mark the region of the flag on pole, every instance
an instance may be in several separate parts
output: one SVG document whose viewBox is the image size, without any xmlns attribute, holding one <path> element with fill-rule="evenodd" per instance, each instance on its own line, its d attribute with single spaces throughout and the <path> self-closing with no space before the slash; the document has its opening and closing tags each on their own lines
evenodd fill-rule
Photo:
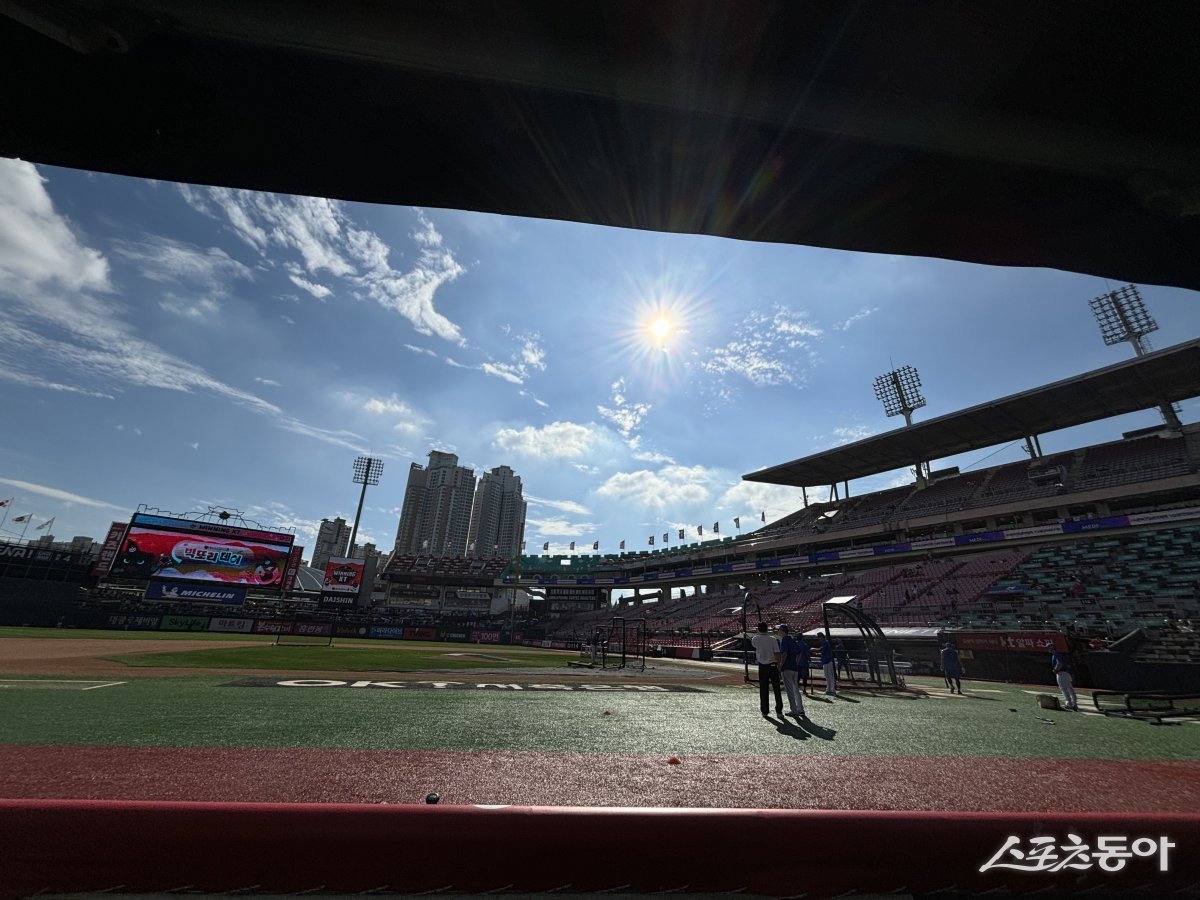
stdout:
<svg viewBox="0 0 1200 900">
<path fill-rule="evenodd" d="M 655 539 L 653 535 L 651 535 L 648 540 L 649 546 L 653 546 L 655 542 Z"/>
<path fill-rule="evenodd" d="M 25 514 L 20 516 L 14 517 L 12 521 L 15 523 L 21 523 L 30 521 L 32 517 L 32 514 Z"/>
<path fill-rule="evenodd" d="M 36 526 L 35 530 L 41 530 L 46 529 L 53 525 L 56 517 L 52 517 L 51 519 L 38 526 Z"/>
<path fill-rule="evenodd" d="M 592 547 L 593 551 L 598 551 L 599 549 L 599 541 L 594 541 Z"/>
<path fill-rule="evenodd" d="M 681 528 L 678 531 L 678 540 L 685 540 L 685 529 Z"/>
<path fill-rule="evenodd" d="M 699 537 L 703 535 L 703 529 L 702 525 L 698 525 L 697 528 Z"/>
<path fill-rule="evenodd" d="M 765 509 L 761 514 L 761 519 L 764 524 L 766 520 L 765 517 Z"/>
<path fill-rule="evenodd" d="M 619 547 L 620 551 L 625 549 L 625 540 L 621 540 Z"/>
<path fill-rule="evenodd" d="M 735 525 L 735 529 L 740 529 L 740 517 L 735 517 L 734 519 Z"/>
<path fill-rule="evenodd" d="M 542 548 L 544 552 L 548 551 L 549 547 L 549 542 L 545 542 L 543 545 L 543 548 Z"/>
<path fill-rule="evenodd" d="M 14 498 L 8 498 L 10 499 L 0 500 L 0 508 L 8 507 Z"/>
<path fill-rule="evenodd" d="M 714 522 L 713 527 L 712 529 L 714 533 L 719 533 L 719 522 Z"/>
<path fill-rule="evenodd" d="M 575 549 L 575 542 L 570 542 L 569 549 L 572 553 Z"/>
<path fill-rule="evenodd" d="M 666 544 L 669 540 L 669 533 L 664 533 L 662 539 L 662 543 Z"/>
</svg>

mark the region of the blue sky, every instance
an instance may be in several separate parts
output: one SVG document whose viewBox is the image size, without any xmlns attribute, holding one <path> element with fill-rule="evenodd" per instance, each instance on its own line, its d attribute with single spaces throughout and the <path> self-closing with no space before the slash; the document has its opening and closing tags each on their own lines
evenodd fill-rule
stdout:
<svg viewBox="0 0 1200 900">
<path fill-rule="evenodd" d="M 359 534 L 387 549 L 393 543 L 409 462 L 424 463 L 431 448 L 453 452 L 479 472 L 506 463 L 522 477 L 528 502 L 527 548 L 566 552 L 567 546 L 644 549 L 648 536 L 720 524 L 724 536 L 740 515 L 743 532 L 799 508 L 799 490 L 740 482 L 740 475 L 895 427 L 873 395 L 872 379 L 898 365 L 919 368 L 928 404 L 915 418 L 928 418 L 1125 359 L 1130 349 L 1102 345 L 1087 301 L 1117 285 L 1092 276 L 635 231 L 444 210 L 378 206 L 146 181 L 0 160 L 0 499 L 13 497 L 10 516 L 33 512 L 35 525 L 54 516 L 56 536 L 102 535 L 142 502 L 177 514 L 226 506 L 265 526 L 291 528 L 308 548 L 321 517 L 353 517 L 358 496 L 350 471 L 355 455 L 370 452 L 386 461 L 381 484 L 369 492 Z M 1200 335 L 1200 305 L 1194 292 L 1142 285 L 1143 296 L 1161 328 L 1150 340 L 1159 349 Z M 1150 411 L 1042 437 L 1046 452 L 1105 440 L 1159 420 Z M 1020 446 L 1008 446 L 946 460 L 937 465 L 983 466 L 1023 458 Z M 854 494 L 912 479 L 899 471 L 851 484 Z M 1184 404 L 1184 421 L 1196 421 L 1200 404 Z"/>
</svg>

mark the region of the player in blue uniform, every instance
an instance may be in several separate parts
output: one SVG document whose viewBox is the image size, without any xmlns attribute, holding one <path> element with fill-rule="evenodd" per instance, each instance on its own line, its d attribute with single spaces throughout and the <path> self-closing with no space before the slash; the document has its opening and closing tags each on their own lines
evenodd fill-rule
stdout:
<svg viewBox="0 0 1200 900">
<path fill-rule="evenodd" d="M 944 677 L 947 686 L 952 694 L 956 692 L 962 695 L 961 680 L 963 672 L 960 659 L 956 648 L 952 644 L 946 643 L 941 650 L 941 658 Z"/>
</svg>

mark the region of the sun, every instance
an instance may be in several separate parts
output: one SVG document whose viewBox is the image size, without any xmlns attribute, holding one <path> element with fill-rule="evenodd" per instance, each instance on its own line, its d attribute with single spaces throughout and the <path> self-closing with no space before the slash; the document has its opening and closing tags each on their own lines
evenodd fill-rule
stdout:
<svg viewBox="0 0 1200 900">
<path fill-rule="evenodd" d="M 670 320 L 665 317 L 660 316 L 651 323 L 650 328 L 650 333 L 661 345 L 670 334 L 672 330 L 672 326 Z"/>
</svg>

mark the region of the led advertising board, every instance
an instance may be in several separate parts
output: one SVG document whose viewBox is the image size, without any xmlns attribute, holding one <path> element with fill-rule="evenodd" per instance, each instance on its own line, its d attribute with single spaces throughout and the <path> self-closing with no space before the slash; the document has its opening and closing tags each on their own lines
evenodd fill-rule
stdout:
<svg viewBox="0 0 1200 900">
<path fill-rule="evenodd" d="M 344 593 L 358 595 L 362 586 L 366 561 L 359 558 L 330 557 L 327 562 L 324 575 L 323 591 L 330 593 Z"/>
<path fill-rule="evenodd" d="M 279 589 L 294 540 L 294 535 L 175 518 L 138 514 L 133 517 L 109 572 L 117 577 L 199 582 L 215 582 L 253 586 L 262 589 Z"/>
<path fill-rule="evenodd" d="M 96 562 L 91 574 L 101 576 L 107 574 L 111 565 L 117 554 L 122 544 L 122 539 L 128 524 L 124 522 L 112 522 L 108 533 L 103 543 Z"/>
<path fill-rule="evenodd" d="M 301 565 L 304 546 L 294 545 L 291 550 L 288 561 L 282 584 L 283 590 L 289 593 L 295 590 L 296 581 L 298 576 L 298 571 Z"/>
</svg>

